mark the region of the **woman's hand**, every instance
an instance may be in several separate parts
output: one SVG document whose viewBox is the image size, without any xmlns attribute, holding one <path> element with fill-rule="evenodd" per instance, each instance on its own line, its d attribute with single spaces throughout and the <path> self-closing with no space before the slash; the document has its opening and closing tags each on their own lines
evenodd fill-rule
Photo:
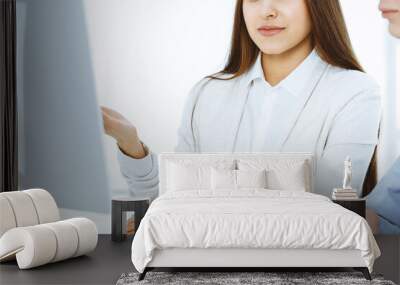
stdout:
<svg viewBox="0 0 400 285">
<path fill-rule="evenodd" d="M 128 121 L 128 120 L 115 110 L 102 106 L 101 108 L 103 120 L 103 124 L 104 128 L 106 134 L 114 138 L 117 142 L 119 147 L 125 154 L 134 158 L 143 158 L 146 154 L 141 143 L 137 133 L 136 127 Z"/>
</svg>

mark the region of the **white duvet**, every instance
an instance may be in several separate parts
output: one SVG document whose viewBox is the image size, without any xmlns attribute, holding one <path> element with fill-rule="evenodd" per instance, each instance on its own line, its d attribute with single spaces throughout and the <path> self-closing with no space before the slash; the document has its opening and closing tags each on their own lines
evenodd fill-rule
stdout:
<svg viewBox="0 0 400 285">
<path fill-rule="evenodd" d="M 242 189 L 238 191 L 183 191 L 166 193 L 154 200 L 140 224 L 132 244 L 132 261 L 137 271 L 142 272 L 148 263 L 152 260 L 154 249 L 177 248 L 293 248 L 312 249 L 359 249 L 367 267 L 371 273 L 374 261 L 381 253 L 366 220 L 354 213 L 334 203 L 324 196 L 305 192 L 258 189 Z"/>
</svg>

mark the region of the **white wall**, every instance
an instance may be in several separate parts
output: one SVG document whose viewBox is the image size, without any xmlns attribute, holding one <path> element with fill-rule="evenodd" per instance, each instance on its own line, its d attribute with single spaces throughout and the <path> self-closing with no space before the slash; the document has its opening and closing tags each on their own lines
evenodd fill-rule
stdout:
<svg viewBox="0 0 400 285">
<path fill-rule="evenodd" d="M 386 71 L 384 101 L 384 125 L 382 154 L 380 159 L 381 163 L 381 174 L 384 174 L 399 156 L 400 152 L 400 80 L 400 40 L 387 36 L 385 41 L 386 51 L 385 55 Z"/>
<path fill-rule="evenodd" d="M 172 151 L 176 143 L 178 126 L 185 97 L 192 86 L 204 76 L 222 69 L 229 48 L 235 0 L 155 0 L 150 2 L 146 0 L 127 1 L 123 0 L 85 0 L 88 29 L 98 97 L 100 104 L 116 109 L 129 119 L 137 128 L 141 139 L 155 152 Z M 112 187 L 122 189 L 128 187 L 121 176 L 116 158 L 116 146 L 113 139 L 105 137 L 108 166 Z"/>
<path fill-rule="evenodd" d="M 386 73 L 385 66 L 385 48 L 386 28 L 385 21 L 382 19 L 378 10 L 378 0 L 358 0 L 354 1 L 345 0 L 341 0 L 343 10 L 347 26 L 354 49 L 358 58 L 365 70 L 377 80 L 379 84 L 384 85 Z M 362 1 L 362 7 L 359 6 Z"/>
</svg>

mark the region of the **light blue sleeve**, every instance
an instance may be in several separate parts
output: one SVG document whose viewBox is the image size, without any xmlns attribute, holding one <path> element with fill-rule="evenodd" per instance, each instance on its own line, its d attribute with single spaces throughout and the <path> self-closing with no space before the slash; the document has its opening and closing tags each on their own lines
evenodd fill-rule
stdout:
<svg viewBox="0 0 400 285">
<path fill-rule="evenodd" d="M 125 155 L 117 145 L 117 153 L 118 161 L 120 166 L 120 170 L 128 185 L 130 191 L 132 195 L 150 195 L 153 197 L 157 197 L 159 193 L 159 184 L 158 157 L 156 153 L 152 152 L 148 146 L 142 142 L 147 154 L 145 157 L 138 159 Z M 202 79 L 192 87 L 186 99 L 181 117 L 180 124 L 178 131 L 178 137 L 177 144 L 174 149 L 175 152 L 195 152 L 195 142 L 191 124 L 194 107 L 198 97 L 199 88 L 206 79 Z"/>
<path fill-rule="evenodd" d="M 379 234 L 392 235 L 400 235 L 400 225 L 397 225 L 390 222 L 384 218 L 380 216 L 379 217 Z"/>
<path fill-rule="evenodd" d="M 362 92 L 352 97 L 335 116 L 326 141 L 325 146 L 320 158 L 316 160 L 315 192 L 330 197 L 333 189 L 342 187 L 344 172 L 344 162 L 346 156 L 350 156 L 352 161 L 352 187 L 357 190 L 358 195 L 361 196 L 363 182 L 376 145 L 378 142 L 378 132 L 381 114 L 381 106 L 379 93 L 379 89 L 374 88 Z"/>
<path fill-rule="evenodd" d="M 121 174 L 125 179 L 128 185 L 130 193 L 134 196 L 148 195 L 154 198 L 158 196 L 158 170 L 157 155 L 149 150 L 147 146 L 143 143 L 145 149 L 147 154 L 145 157 L 139 159 L 133 158 L 123 153 L 121 149 L 117 146 L 117 156 L 120 167 Z"/>
<path fill-rule="evenodd" d="M 380 223 L 380 230 L 384 233 L 388 234 L 393 230 L 393 234 L 399 233 L 400 225 L 400 157 L 399 157 L 378 183 L 374 189 L 367 196 L 366 206 L 376 212 L 382 220 Z"/>
</svg>

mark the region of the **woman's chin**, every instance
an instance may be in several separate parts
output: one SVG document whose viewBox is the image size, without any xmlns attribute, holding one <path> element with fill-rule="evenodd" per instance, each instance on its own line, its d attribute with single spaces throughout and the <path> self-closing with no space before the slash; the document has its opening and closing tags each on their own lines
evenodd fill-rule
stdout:
<svg viewBox="0 0 400 285">
<path fill-rule="evenodd" d="M 390 23 L 389 26 L 389 32 L 390 32 L 392 36 L 399 38 L 400 38 L 400 24 L 396 24 Z"/>
<path fill-rule="evenodd" d="M 288 48 L 278 44 L 276 45 L 271 45 L 270 43 L 267 45 L 262 45 L 260 49 L 264 54 L 269 55 L 279 55 L 285 53 L 285 52 L 290 49 Z"/>
</svg>

